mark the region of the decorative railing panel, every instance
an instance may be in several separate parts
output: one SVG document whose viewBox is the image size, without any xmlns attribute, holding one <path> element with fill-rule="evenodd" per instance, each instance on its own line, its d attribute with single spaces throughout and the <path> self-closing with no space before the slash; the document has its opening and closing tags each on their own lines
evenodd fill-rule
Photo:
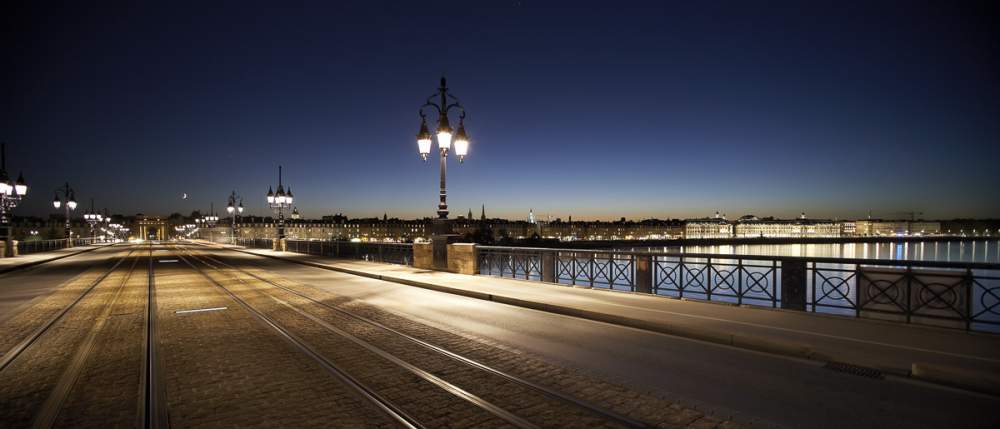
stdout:
<svg viewBox="0 0 1000 429">
<path fill-rule="evenodd" d="M 561 284 L 644 292 L 668 297 L 730 302 L 735 304 L 802 309 L 813 312 L 978 330 L 1000 332 L 1000 264 L 740 255 L 694 254 L 523 248 L 479 246 L 479 274 L 543 281 Z M 804 290 L 796 306 L 792 301 L 783 302 L 783 267 L 786 263 L 790 290 Z"/>
<path fill-rule="evenodd" d="M 673 297 L 723 301 L 742 304 L 766 305 L 776 308 L 780 291 L 779 265 L 777 261 L 722 258 L 654 255 L 653 286 L 653 293 Z"/>
<path fill-rule="evenodd" d="M 507 251 L 502 248 L 494 249 L 480 248 L 478 255 L 479 274 L 530 280 L 541 280 L 542 262 L 541 252 L 533 252 L 529 250 L 521 250 Z"/>
<path fill-rule="evenodd" d="M 555 260 L 557 283 L 621 290 L 633 291 L 635 284 L 634 280 L 635 260 L 634 255 L 620 253 L 576 252 L 556 252 Z"/>
</svg>

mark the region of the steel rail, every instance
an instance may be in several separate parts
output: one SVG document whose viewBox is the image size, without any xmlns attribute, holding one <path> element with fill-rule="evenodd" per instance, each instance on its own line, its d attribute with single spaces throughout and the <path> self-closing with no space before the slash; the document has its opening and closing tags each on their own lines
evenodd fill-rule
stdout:
<svg viewBox="0 0 1000 429">
<path fill-rule="evenodd" d="M 132 263 L 108 302 L 94 320 L 82 342 L 77 347 L 68 365 L 64 370 L 57 383 L 43 403 L 41 409 L 36 415 L 32 426 L 36 428 L 50 428 L 54 426 L 64 403 L 77 383 L 93 350 L 98 336 L 103 329 L 111 314 L 111 311 L 118 301 L 127 284 L 130 280 L 138 262 L 138 258 L 133 258 Z"/>
<path fill-rule="evenodd" d="M 120 259 L 111 267 L 96 279 L 72 302 L 61 310 L 41 326 L 34 331 L 26 338 L 6 352 L 0 359 L 0 372 L 2 372 L 29 347 L 35 343 L 38 339 L 60 320 L 85 297 L 100 283 L 107 277 L 124 261 L 135 251 L 131 248 L 128 253 Z"/>
<path fill-rule="evenodd" d="M 161 365 L 157 347 L 158 331 L 154 267 L 152 253 L 152 242 L 149 246 L 149 263 L 147 285 L 147 296 L 145 314 L 145 344 L 143 365 L 140 377 L 139 397 L 143 398 L 138 407 L 136 426 L 151 429 L 169 428 L 170 424 L 165 391 L 160 379 Z"/>
<path fill-rule="evenodd" d="M 641 428 L 649 427 L 648 425 L 628 417 L 546 387 L 487 365 L 412 336 L 356 313 L 323 302 L 241 268 L 236 267 L 219 260 L 215 257 L 206 255 L 203 258 L 212 260 L 219 264 L 243 273 L 256 279 L 267 283 L 314 303 L 354 319 L 378 328 L 410 341 L 432 351 L 467 365 L 499 376 L 520 385 L 528 387 L 550 397 L 587 410 L 597 415 L 605 417 L 618 422 L 628 427 Z"/>
<path fill-rule="evenodd" d="M 517 427 L 526 429 L 531 428 L 537 428 L 537 426 L 518 416 L 429 372 L 419 368 L 366 341 L 359 338 L 286 302 L 264 293 L 257 291 L 278 303 L 313 321 L 324 328 L 345 338 L 387 360 L 403 368 L 422 379 L 437 386 L 451 394 L 472 404 Z M 192 258 L 213 269 L 221 271 L 220 269 L 204 261 L 204 259 L 189 252 Z M 248 284 L 243 280 L 233 276 L 233 278 L 242 283 Z"/>
<path fill-rule="evenodd" d="M 252 306 L 210 276 L 178 252 L 177 257 L 204 277 L 212 284 L 223 291 L 262 323 L 277 332 L 279 336 L 314 360 L 330 373 L 353 389 L 362 396 L 403 426 L 411 429 L 426 428 L 397 406 L 352 376 L 330 360 L 321 355 L 303 340 L 280 325 L 275 321 Z"/>
</svg>

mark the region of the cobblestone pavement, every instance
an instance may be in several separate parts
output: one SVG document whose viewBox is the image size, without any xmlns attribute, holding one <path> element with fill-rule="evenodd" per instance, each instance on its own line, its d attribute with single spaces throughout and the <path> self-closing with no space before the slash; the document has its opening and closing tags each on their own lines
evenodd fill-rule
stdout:
<svg viewBox="0 0 1000 429">
<path fill-rule="evenodd" d="M 387 427 L 399 424 L 231 297 L 220 285 L 427 428 L 510 427 L 512 423 L 438 386 L 447 383 L 538 427 L 621 427 L 623 423 L 516 382 L 460 362 L 401 337 L 295 294 L 301 294 L 375 321 L 468 358 L 653 427 L 729 428 L 737 425 L 597 377 L 561 367 L 514 350 L 431 327 L 360 302 L 346 302 L 329 290 L 298 283 L 250 266 L 247 273 L 220 265 L 231 261 L 219 253 L 196 248 L 178 249 L 162 246 L 138 246 L 116 252 L 0 325 L 0 352 L 7 352 L 71 303 L 120 259 L 121 263 L 28 348 L 0 373 L 0 427 L 24 427 L 46 421 L 57 427 L 140 427 L 145 409 L 143 377 L 146 343 L 149 268 L 153 273 L 158 326 L 159 384 L 163 386 L 170 427 Z M 436 384 L 413 373 L 425 371 Z M 285 290 L 253 276 L 259 276 L 290 290 Z"/>
<path fill-rule="evenodd" d="M 108 306 L 130 273 L 131 263 L 124 261 L 99 283 L 33 344 L 27 348 L 0 373 L 0 421 L 15 427 L 31 425 L 47 401 L 60 400 L 58 393 L 54 391 L 61 381 L 70 375 L 69 369 L 73 359 L 95 328 L 95 320 Z M 55 293 L 37 306 L 24 312 L 8 322 L 17 326 L 9 334 L 6 330 L 3 335 L 14 334 L 17 338 L 5 340 L 6 350 L 29 335 L 25 334 L 48 322 L 60 309 L 70 304 L 75 299 L 108 268 L 103 267 L 86 273 Z M 70 386 L 73 380 L 65 380 L 61 385 Z"/>
<path fill-rule="evenodd" d="M 410 335 L 519 377 L 524 378 L 651 425 L 661 427 L 734 427 L 738 425 L 665 400 L 537 360 L 523 354 L 436 329 L 355 301 L 345 305 L 339 297 L 327 290 L 293 282 L 262 270 L 248 269 L 251 273 L 313 298 L 345 309 Z M 612 424 L 584 410 L 544 397 L 534 390 L 484 373 L 445 357 L 429 352 L 407 340 L 347 317 L 314 303 L 254 279 L 248 274 L 226 269 L 229 278 L 243 280 L 242 285 L 232 287 L 247 290 L 256 289 L 258 294 L 267 293 L 309 312 L 414 364 L 454 383 L 543 427 L 587 426 L 598 427 Z M 221 262 L 231 262 L 215 252 L 212 257 Z"/>
<path fill-rule="evenodd" d="M 106 260 L 63 283 L 49 295 L 32 303 L 30 307 L 8 319 L 0 323 L 0 356 L 30 335 L 33 331 L 47 322 L 56 314 L 80 296 L 100 275 L 104 273 L 119 259 L 128 254 L 129 250 L 122 250 L 115 252 L 111 252 Z"/>
<path fill-rule="evenodd" d="M 171 427 L 214 426 L 243 427 L 385 427 L 393 425 L 382 413 L 356 395 L 308 357 L 287 343 L 182 261 L 155 264 L 158 312 L 160 335 L 159 339 Z M 182 311 L 225 307 L 225 310 L 176 313 Z"/>
<path fill-rule="evenodd" d="M 136 257 L 137 264 L 118 296 L 100 317 L 104 319 L 102 328 L 95 340 L 93 349 L 80 371 L 79 377 L 68 394 L 54 423 L 56 427 L 91 427 L 104 426 L 123 427 L 135 425 L 142 413 L 139 388 L 146 340 L 144 333 L 149 260 L 144 251 Z"/>
</svg>

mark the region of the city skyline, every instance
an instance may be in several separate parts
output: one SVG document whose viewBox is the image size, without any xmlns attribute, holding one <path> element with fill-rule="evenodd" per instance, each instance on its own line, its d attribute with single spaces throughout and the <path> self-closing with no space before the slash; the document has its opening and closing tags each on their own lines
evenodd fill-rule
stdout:
<svg viewBox="0 0 1000 429">
<path fill-rule="evenodd" d="M 23 4 L 14 26 L 20 44 L 13 49 L 8 92 L 14 97 L 3 108 L 10 173 L 24 172 L 32 191 L 14 214 L 48 216 L 52 189 L 69 180 L 84 210 L 91 198 L 114 213 L 165 214 L 220 207 L 233 188 L 243 195 L 248 214 L 268 215 L 264 195 L 282 163 L 304 217 L 339 213 L 360 217 L 386 212 L 404 219 L 435 216 L 437 169 L 416 156 L 417 109 L 444 71 L 453 90 L 469 109 L 470 157 L 449 167 L 449 202 L 453 218 L 485 202 L 493 216 L 520 219 L 533 207 L 536 213 L 585 220 L 704 217 L 716 212 L 784 217 L 858 218 L 921 210 L 925 218 L 1000 217 L 1000 202 L 991 197 L 1000 177 L 991 164 L 1000 154 L 995 59 L 989 56 L 992 30 L 974 5 L 900 8 L 892 3 L 865 4 L 866 20 L 832 5 L 795 5 L 765 12 L 736 3 L 724 11 L 690 5 L 563 6 L 511 2 L 446 8 L 455 27 L 445 30 L 423 25 L 430 11 L 400 4 L 387 11 L 363 4 L 327 5 L 308 14 L 289 9 L 207 7 L 194 17 L 184 8 L 149 6 L 91 9 L 73 4 L 61 13 L 41 12 Z M 434 54 L 440 38 L 445 38 L 444 55 Z"/>
</svg>

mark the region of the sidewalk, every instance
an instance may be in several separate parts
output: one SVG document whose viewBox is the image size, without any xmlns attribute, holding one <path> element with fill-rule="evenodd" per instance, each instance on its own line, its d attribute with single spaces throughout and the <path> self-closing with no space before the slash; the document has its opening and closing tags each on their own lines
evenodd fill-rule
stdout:
<svg viewBox="0 0 1000 429">
<path fill-rule="evenodd" d="M 917 375 L 929 380 L 975 388 L 982 384 L 997 383 L 995 388 L 977 389 L 1000 392 L 1000 335 L 817 314 L 672 299 L 654 296 L 482 276 L 474 276 L 416 269 L 406 266 L 337 259 L 286 252 L 281 253 L 268 250 L 235 248 L 244 252 L 298 262 L 333 270 L 518 306 L 611 323 L 766 352 L 827 362 L 832 361 L 878 369 L 886 373 L 904 376 Z M 968 380 L 951 380 L 956 377 Z"/>
<path fill-rule="evenodd" d="M 78 246 L 70 248 L 65 248 L 44 252 L 30 254 L 7 258 L 0 258 L 0 274 L 26 268 L 48 262 L 72 256 L 81 253 L 97 249 L 111 244 L 100 244 L 94 245 Z"/>
</svg>

